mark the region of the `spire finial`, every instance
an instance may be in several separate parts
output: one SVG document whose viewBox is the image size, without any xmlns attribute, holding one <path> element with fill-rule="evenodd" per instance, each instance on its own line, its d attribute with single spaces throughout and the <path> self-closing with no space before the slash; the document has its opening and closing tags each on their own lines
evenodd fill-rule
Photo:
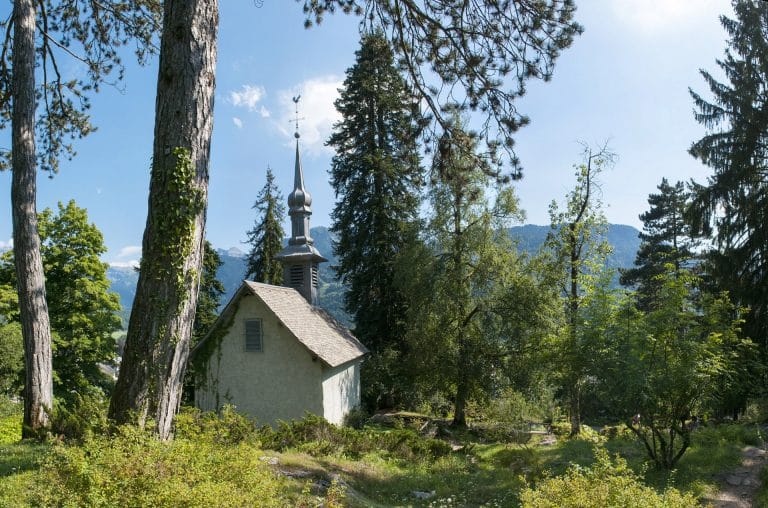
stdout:
<svg viewBox="0 0 768 508">
<path fill-rule="evenodd" d="M 293 97 L 292 100 L 295 105 L 295 119 L 293 120 L 295 123 L 295 130 L 294 136 L 297 140 L 300 138 L 299 129 L 299 121 L 305 118 L 299 118 L 298 108 L 298 104 L 301 98 L 300 94 Z"/>
</svg>

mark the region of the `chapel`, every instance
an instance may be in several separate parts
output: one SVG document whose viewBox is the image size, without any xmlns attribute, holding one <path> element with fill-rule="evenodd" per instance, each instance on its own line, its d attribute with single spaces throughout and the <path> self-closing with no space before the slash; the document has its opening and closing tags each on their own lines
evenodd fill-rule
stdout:
<svg viewBox="0 0 768 508">
<path fill-rule="evenodd" d="M 360 366 L 368 350 L 343 325 L 318 306 L 318 265 L 327 261 L 317 250 L 310 234 L 311 196 L 305 187 L 299 148 L 299 135 L 297 124 L 293 190 L 288 197 L 291 234 L 287 244 L 278 257 L 284 268 L 283 287 L 245 280 L 224 309 L 208 334 L 194 349 L 193 354 L 207 356 L 198 360 L 203 363 L 203 381 L 195 390 L 195 404 L 199 409 L 216 411 L 226 404 L 234 405 L 237 411 L 255 419 L 258 423 L 274 425 L 278 422 L 302 418 L 307 412 L 321 416 L 335 424 L 342 424 L 346 414 L 360 404 Z"/>
</svg>

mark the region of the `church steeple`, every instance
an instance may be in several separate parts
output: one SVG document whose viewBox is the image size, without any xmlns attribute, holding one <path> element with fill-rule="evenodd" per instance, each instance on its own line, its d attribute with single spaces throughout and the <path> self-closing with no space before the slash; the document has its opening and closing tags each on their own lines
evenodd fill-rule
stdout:
<svg viewBox="0 0 768 508">
<path fill-rule="evenodd" d="M 294 175 L 294 188 L 288 196 L 289 215 L 291 220 L 291 236 L 286 246 L 276 258 L 283 264 L 284 270 L 283 285 L 297 289 L 307 300 L 312 305 L 317 305 L 318 264 L 327 261 L 315 248 L 310 233 L 309 219 L 311 215 L 311 194 L 305 189 L 303 170 L 300 160 L 298 122 L 298 103 L 300 95 L 292 99 L 296 105 L 296 131 L 294 135 L 296 139 L 296 145 Z"/>
</svg>

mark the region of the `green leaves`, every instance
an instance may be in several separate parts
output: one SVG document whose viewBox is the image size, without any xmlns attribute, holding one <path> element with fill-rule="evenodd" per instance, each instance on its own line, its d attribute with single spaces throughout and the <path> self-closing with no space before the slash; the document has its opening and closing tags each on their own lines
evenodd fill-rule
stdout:
<svg viewBox="0 0 768 508">
<path fill-rule="evenodd" d="M 102 234 L 95 225 L 89 222 L 87 211 L 71 201 L 66 204 L 59 203 L 56 211 L 45 209 L 39 214 L 38 219 L 49 312 L 53 334 L 53 363 L 56 395 L 67 401 L 77 392 L 83 392 L 87 387 L 96 386 L 107 390 L 110 381 L 101 370 L 100 365 L 113 365 L 117 352 L 113 333 L 121 329 L 119 296 L 109 290 L 110 284 L 106 276 L 107 265 L 99 257 L 106 252 Z M 9 252 L 0 262 L 0 321 L 15 322 L 18 318 L 15 302 L 13 260 Z"/>
<path fill-rule="evenodd" d="M 269 167 L 266 173 L 266 182 L 259 194 L 253 208 L 259 211 L 260 217 L 248 233 L 248 241 L 252 246 L 247 258 L 246 278 L 251 278 L 255 281 L 270 284 L 280 285 L 283 280 L 283 268 L 277 257 L 283 247 L 283 241 L 284 233 L 282 224 L 285 214 L 285 209 L 282 196 L 274 181 L 274 175 Z"/>
</svg>

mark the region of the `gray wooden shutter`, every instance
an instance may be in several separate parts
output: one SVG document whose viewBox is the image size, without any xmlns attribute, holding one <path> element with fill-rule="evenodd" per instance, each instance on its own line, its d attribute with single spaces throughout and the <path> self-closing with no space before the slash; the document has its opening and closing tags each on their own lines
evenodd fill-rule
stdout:
<svg viewBox="0 0 768 508">
<path fill-rule="evenodd" d="M 262 323 L 260 319 L 249 319 L 245 321 L 245 352 L 263 352 L 262 335 Z"/>
</svg>

